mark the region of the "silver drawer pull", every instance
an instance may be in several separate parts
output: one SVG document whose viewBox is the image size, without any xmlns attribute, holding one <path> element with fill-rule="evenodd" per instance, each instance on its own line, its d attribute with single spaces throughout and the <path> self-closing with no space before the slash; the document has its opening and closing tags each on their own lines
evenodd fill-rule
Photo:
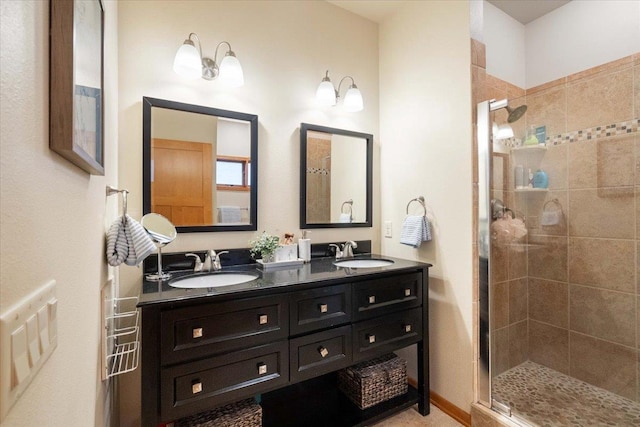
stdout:
<svg viewBox="0 0 640 427">
<path fill-rule="evenodd" d="M 374 304 L 376 302 L 376 298 L 375 295 L 372 295 L 368 297 L 368 300 L 369 304 Z"/>
<path fill-rule="evenodd" d="M 327 350 L 324 346 L 320 346 L 318 349 L 318 351 L 323 359 L 324 358 L 329 354 L 328 348 Z"/>
<path fill-rule="evenodd" d="M 406 288 L 404 291 L 405 298 L 406 297 L 411 296 L 411 290 L 410 288 Z"/>
<path fill-rule="evenodd" d="M 412 328 L 410 324 L 405 324 L 404 327 L 404 331 L 407 333 L 411 332 Z"/>
<path fill-rule="evenodd" d="M 201 338 L 203 335 L 203 328 L 195 328 L 192 330 L 192 334 L 193 338 Z"/>
<path fill-rule="evenodd" d="M 258 374 L 261 375 L 266 374 L 267 372 L 267 365 L 263 363 L 259 363 L 257 367 L 258 367 Z"/>
<path fill-rule="evenodd" d="M 375 335 L 373 334 L 368 334 L 367 333 L 366 338 L 370 344 L 373 343 L 375 343 L 376 339 Z"/>
<path fill-rule="evenodd" d="M 268 322 L 268 315 L 264 314 L 259 316 L 259 324 L 262 325 L 267 324 Z"/>
<path fill-rule="evenodd" d="M 321 313 L 327 313 L 328 311 L 328 305 L 326 304 L 319 304 L 319 309 Z"/>
<path fill-rule="evenodd" d="M 202 392 L 203 389 L 202 384 L 202 383 L 198 381 L 198 382 L 192 384 L 192 394 L 196 394 Z"/>
</svg>

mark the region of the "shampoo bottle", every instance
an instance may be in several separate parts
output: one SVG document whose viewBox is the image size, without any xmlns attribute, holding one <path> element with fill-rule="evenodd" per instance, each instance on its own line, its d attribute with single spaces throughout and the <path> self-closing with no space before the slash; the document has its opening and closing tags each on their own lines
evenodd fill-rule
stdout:
<svg viewBox="0 0 640 427">
<path fill-rule="evenodd" d="M 521 165 L 517 165 L 514 170 L 514 176 L 515 188 L 517 189 L 521 189 L 525 188 L 524 181 L 524 167 Z"/>
<path fill-rule="evenodd" d="M 307 233 L 311 232 L 304 230 L 302 232 L 302 238 L 299 239 L 298 242 L 299 258 L 305 262 L 310 262 L 311 258 L 311 242 L 310 238 L 307 238 Z"/>
<path fill-rule="evenodd" d="M 544 189 L 548 188 L 548 177 L 546 173 L 542 169 L 538 169 L 535 174 L 533 178 L 533 187 L 535 188 L 539 188 Z"/>
</svg>

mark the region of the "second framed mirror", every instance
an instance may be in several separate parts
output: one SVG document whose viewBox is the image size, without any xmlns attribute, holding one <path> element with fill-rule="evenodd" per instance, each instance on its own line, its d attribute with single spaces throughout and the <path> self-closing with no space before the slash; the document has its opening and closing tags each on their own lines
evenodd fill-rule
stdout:
<svg viewBox="0 0 640 427">
<path fill-rule="evenodd" d="M 301 152 L 300 187 L 300 228 L 327 228 L 372 227 L 372 203 L 373 135 L 347 130 L 302 123 L 300 129 Z"/>
</svg>

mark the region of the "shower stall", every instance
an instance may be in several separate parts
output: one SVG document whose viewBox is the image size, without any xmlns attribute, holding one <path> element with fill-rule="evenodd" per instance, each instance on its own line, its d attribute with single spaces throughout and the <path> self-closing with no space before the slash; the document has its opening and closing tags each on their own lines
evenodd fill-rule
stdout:
<svg viewBox="0 0 640 427">
<path fill-rule="evenodd" d="M 640 426 L 640 140 L 639 131 L 640 87 L 632 82 L 640 76 L 640 63 L 630 58 L 593 73 L 565 79 L 535 90 L 525 90 L 515 99 L 477 103 L 478 227 L 479 317 L 478 398 L 480 403 L 507 416 L 519 424 L 547 426 L 586 425 Z M 497 137 L 505 124 L 512 128 L 513 136 Z"/>
</svg>

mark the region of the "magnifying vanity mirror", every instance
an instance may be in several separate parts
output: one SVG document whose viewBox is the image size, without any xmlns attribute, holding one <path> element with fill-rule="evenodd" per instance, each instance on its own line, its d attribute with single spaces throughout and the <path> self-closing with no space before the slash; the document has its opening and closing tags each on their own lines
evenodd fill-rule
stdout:
<svg viewBox="0 0 640 427">
<path fill-rule="evenodd" d="M 146 280 L 159 281 L 169 279 L 171 274 L 162 272 L 162 253 L 161 248 L 172 242 L 176 238 L 177 234 L 175 226 L 166 218 L 160 214 L 152 213 L 148 213 L 142 217 L 141 224 L 156 245 L 157 246 L 158 268 L 157 274 L 151 274 L 146 276 Z"/>
<path fill-rule="evenodd" d="M 300 209 L 300 228 L 325 228 L 372 227 L 372 176 L 373 136 L 369 134 L 303 123 L 300 128 L 301 154 L 300 186 L 301 190 Z"/>
<path fill-rule="evenodd" d="M 178 232 L 229 231 L 249 231 L 257 229 L 257 172 L 258 154 L 257 115 L 236 112 L 154 98 L 143 97 L 143 213 L 160 213 L 177 227 Z"/>
</svg>

